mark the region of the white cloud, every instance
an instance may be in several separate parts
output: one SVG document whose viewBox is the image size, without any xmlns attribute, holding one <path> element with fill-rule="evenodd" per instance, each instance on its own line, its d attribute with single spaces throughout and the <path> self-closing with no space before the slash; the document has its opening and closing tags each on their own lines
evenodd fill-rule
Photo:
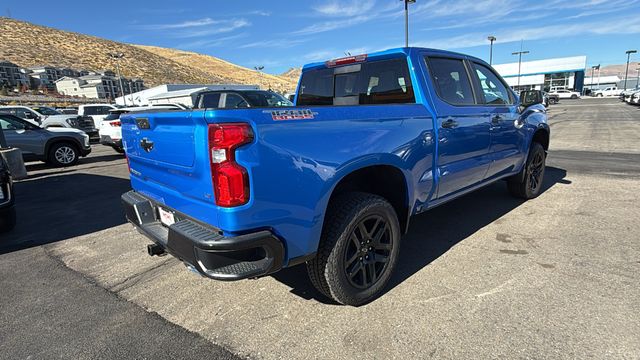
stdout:
<svg viewBox="0 0 640 360">
<path fill-rule="evenodd" d="M 516 42 L 524 39 L 525 41 L 532 40 L 548 39 L 552 36 L 572 36 L 595 35 L 624 34 L 633 34 L 640 33 L 640 17 L 634 16 L 623 18 L 609 19 L 586 23 L 566 24 L 557 24 L 544 26 L 496 30 L 493 33 L 497 38 L 500 43 Z M 451 49 L 466 48 L 483 45 L 487 45 L 486 34 L 477 32 L 434 40 L 412 42 L 413 46 Z"/>
<path fill-rule="evenodd" d="M 187 50 L 196 50 L 206 48 L 218 47 L 226 44 L 233 40 L 243 38 L 249 35 L 245 33 L 241 33 L 224 37 L 221 37 L 213 39 L 203 39 L 185 43 L 181 43 L 175 47 L 177 48 Z"/>
<path fill-rule="evenodd" d="M 371 10 L 375 6 L 376 2 L 373 0 L 346 0 L 338 1 L 334 0 L 313 8 L 318 14 L 326 16 L 337 17 L 346 17 L 359 16 Z"/>
<path fill-rule="evenodd" d="M 251 15 L 254 15 L 267 17 L 272 15 L 272 13 L 268 11 L 259 10 L 255 10 L 248 13 Z"/>
<path fill-rule="evenodd" d="M 239 48 L 289 48 L 308 41 L 305 39 L 290 39 L 285 38 L 281 39 L 276 39 L 261 41 L 253 42 L 239 46 Z"/>
<path fill-rule="evenodd" d="M 234 31 L 238 29 L 250 26 L 251 24 L 250 22 L 244 19 L 232 19 L 230 20 L 220 20 L 213 26 L 205 28 L 194 28 L 186 29 L 183 31 L 179 31 L 171 35 L 172 37 L 179 38 L 189 38 L 209 36 L 218 34 L 227 33 Z"/>
<path fill-rule="evenodd" d="M 144 25 L 143 27 L 150 30 L 180 29 L 203 26 L 216 24 L 220 23 L 220 20 L 214 20 L 210 18 L 201 18 L 203 19 L 190 20 L 178 23 L 164 24 L 160 24 Z"/>
</svg>

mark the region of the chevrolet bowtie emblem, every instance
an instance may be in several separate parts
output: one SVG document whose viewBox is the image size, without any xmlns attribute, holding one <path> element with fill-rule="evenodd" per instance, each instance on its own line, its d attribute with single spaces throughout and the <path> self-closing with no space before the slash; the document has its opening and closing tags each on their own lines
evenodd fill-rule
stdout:
<svg viewBox="0 0 640 360">
<path fill-rule="evenodd" d="M 154 142 L 146 138 L 143 138 L 140 142 L 140 146 L 148 153 L 153 150 L 154 144 Z"/>
</svg>

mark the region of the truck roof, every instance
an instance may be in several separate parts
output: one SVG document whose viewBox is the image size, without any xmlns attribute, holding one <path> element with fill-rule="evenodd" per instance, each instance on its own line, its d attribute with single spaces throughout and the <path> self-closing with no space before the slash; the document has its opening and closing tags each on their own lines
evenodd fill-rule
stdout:
<svg viewBox="0 0 640 360">
<path fill-rule="evenodd" d="M 463 56 L 473 60 L 485 63 L 483 60 L 466 54 L 444 50 L 418 47 L 403 47 L 401 48 L 394 48 L 382 51 L 374 52 L 366 54 L 368 60 L 373 58 L 377 59 L 381 59 L 395 57 L 400 54 L 408 57 L 412 52 L 421 51 L 430 51 L 428 52 L 444 55 L 450 55 Z M 324 61 L 322 62 L 316 62 L 307 64 L 303 66 L 302 71 L 319 68 L 325 68 L 328 62 Z M 355 58 L 360 55 L 354 55 Z"/>
</svg>

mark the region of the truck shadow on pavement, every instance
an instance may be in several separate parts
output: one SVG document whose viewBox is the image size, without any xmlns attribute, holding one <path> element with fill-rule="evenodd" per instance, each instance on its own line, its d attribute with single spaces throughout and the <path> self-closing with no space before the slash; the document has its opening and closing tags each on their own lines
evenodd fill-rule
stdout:
<svg viewBox="0 0 640 360">
<path fill-rule="evenodd" d="M 115 177 L 77 173 L 30 178 L 15 184 L 17 219 L 17 226 L 10 232 L 0 235 L 0 254 L 6 253 L 55 242 L 95 232 L 125 223 L 125 218 L 120 205 L 120 195 L 130 189 L 129 180 Z"/>
<path fill-rule="evenodd" d="M 480 229 L 495 221 L 525 202 L 509 195 L 505 182 L 500 181 L 419 215 L 412 218 L 408 233 L 403 237 L 400 252 L 400 257 L 395 273 L 387 287 L 385 293 L 397 286 L 444 254 L 452 247 L 471 236 Z M 306 299 L 315 299 L 323 303 L 332 304 L 335 303 L 317 292 L 310 284 L 304 264 L 290 268 L 285 269 L 273 275 L 275 279 L 292 288 L 291 292 Z M 563 169 L 547 166 L 543 186 L 543 193 L 558 183 L 565 184 L 572 184 L 569 180 L 565 179 L 567 172 Z"/>
</svg>

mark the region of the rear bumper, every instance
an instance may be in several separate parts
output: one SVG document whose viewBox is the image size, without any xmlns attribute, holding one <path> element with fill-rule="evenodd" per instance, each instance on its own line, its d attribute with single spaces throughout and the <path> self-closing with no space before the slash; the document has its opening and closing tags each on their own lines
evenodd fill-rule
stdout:
<svg viewBox="0 0 640 360">
<path fill-rule="evenodd" d="M 270 232 L 265 230 L 233 237 L 224 236 L 221 230 L 202 223 L 170 208 L 159 204 L 135 191 L 130 191 L 122 195 L 121 199 L 127 218 L 140 232 L 191 268 L 197 270 L 200 274 L 213 279 L 230 281 L 263 276 L 280 270 L 283 266 L 284 254 L 284 247 L 281 241 Z M 159 221 L 158 210 L 159 205 L 166 211 L 173 212 L 176 222 L 168 227 Z"/>
<path fill-rule="evenodd" d="M 100 144 L 108 146 L 122 148 L 122 139 L 112 139 L 111 136 L 107 135 L 100 135 Z"/>
</svg>

